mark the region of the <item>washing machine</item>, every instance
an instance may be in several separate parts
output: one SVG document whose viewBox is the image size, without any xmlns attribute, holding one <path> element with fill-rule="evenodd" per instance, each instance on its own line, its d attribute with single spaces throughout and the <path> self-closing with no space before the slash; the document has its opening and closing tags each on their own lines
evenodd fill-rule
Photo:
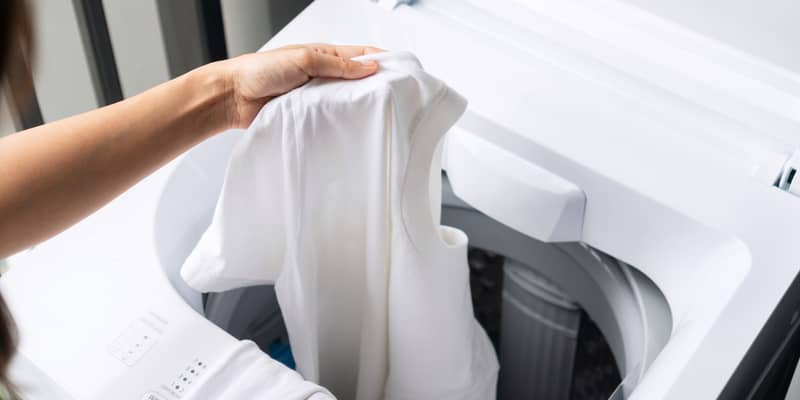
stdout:
<svg viewBox="0 0 800 400">
<path fill-rule="evenodd" d="M 499 398 L 509 399 L 783 399 L 800 352 L 800 258 L 795 239 L 800 220 L 800 183 L 795 179 L 800 163 L 800 76 L 795 72 L 620 1 L 420 0 L 409 4 L 386 0 L 316 0 L 263 48 L 298 42 L 367 43 L 415 52 L 426 69 L 469 99 L 469 108 L 442 143 L 441 170 L 432 170 L 432 193 L 441 193 L 441 223 L 462 228 L 470 238 L 471 287 L 476 317 L 490 335 L 500 358 Z M 175 374 L 200 361 L 211 370 L 225 368 L 224 350 L 243 338 L 255 341 L 264 353 L 292 367 L 291 348 L 270 286 L 210 294 L 196 293 L 182 282 L 177 271 L 211 220 L 229 154 L 241 131 L 230 131 L 213 138 L 161 169 L 81 223 L 36 248 L 13 257 L 0 285 L 21 330 L 20 353 L 13 368 L 17 382 L 49 382 L 43 398 L 106 399 L 161 399 L 202 398 L 202 375 L 193 387 L 174 390 Z M 118 355 L 120 344 L 136 351 L 133 356 Z"/>
</svg>

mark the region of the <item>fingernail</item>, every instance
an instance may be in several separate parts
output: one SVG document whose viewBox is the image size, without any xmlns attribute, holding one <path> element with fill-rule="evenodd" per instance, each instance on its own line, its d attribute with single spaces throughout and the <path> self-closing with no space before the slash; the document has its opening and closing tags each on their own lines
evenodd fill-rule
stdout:
<svg viewBox="0 0 800 400">
<path fill-rule="evenodd" d="M 375 61 L 371 61 L 361 61 L 359 62 L 363 65 L 362 66 L 370 68 L 377 66 L 377 62 Z"/>
</svg>

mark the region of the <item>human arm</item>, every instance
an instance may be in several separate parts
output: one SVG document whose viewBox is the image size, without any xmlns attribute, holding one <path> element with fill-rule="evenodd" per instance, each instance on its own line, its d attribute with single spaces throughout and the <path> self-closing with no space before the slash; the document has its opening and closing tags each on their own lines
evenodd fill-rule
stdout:
<svg viewBox="0 0 800 400">
<path fill-rule="evenodd" d="M 247 55 L 203 66 L 133 97 L 99 109 L 26 130 L 0 139 L 0 257 L 4 257 L 37 243 L 63 230 L 96 210 L 161 166 L 199 142 L 225 129 L 247 126 L 267 101 L 298 86 L 316 76 L 355 79 L 372 74 L 378 69 L 375 63 L 364 64 L 349 60 L 353 56 L 379 51 L 375 48 L 354 46 L 300 45 Z"/>
</svg>

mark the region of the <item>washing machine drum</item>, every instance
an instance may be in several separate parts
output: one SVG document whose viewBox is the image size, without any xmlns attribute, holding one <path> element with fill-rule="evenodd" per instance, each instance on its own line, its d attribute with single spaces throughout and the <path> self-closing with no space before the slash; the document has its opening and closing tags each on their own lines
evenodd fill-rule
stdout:
<svg viewBox="0 0 800 400">
<path fill-rule="evenodd" d="M 475 314 L 494 344 L 501 365 L 498 389 L 498 399 L 605 399 L 629 393 L 647 366 L 667 340 L 671 325 L 666 301 L 653 283 L 635 269 L 587 246 L 577 243 L 546 244 L 525 236 L 498 223 L 475 210 L 454 196 L 444 176 L 443 184 L 441 223 L 463 229 L 470 238 L 469 262 L 472 297 Z M 288 338 L 273 286 L 255 286 L 206 295 L 204 308 L 207 318 L 237 338 L 253 340 L 266 353 L 290 367 L 294 367 Z"/>
</svg>

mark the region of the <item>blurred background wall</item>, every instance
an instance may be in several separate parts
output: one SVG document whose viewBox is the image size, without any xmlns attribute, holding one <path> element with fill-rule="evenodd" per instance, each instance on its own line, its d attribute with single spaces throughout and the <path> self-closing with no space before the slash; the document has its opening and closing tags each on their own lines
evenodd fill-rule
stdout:
<svg viewBox="0 0 800 400">
<path fill-rule="evenodd" d="M 109 104 L 134 95 L 202 64 L 255 51 L 309 4 L 312 0 L 33 0 L 37 47 L 31 77 L 15 77 L 11 79 L 32 79 L 36 97 L 26 104 L 14 104 L 9 96 L 0 96 L 0 136 Z"/>
</svg>

